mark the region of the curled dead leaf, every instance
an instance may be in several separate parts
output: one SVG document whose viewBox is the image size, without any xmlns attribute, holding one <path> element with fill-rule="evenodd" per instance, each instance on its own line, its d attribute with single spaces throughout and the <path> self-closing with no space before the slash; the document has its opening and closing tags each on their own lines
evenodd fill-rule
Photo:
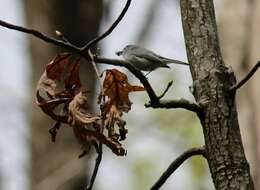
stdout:
<svg viewBox="0 0 260 190">
<path fill-rule="evenodd" d="M 45 91 L 48 96 L 53 97 L 55 96 L 56 83 L 53 79 L 48 78 L 46 73 L 45 71 L 39 80 L 37 86 L 37 91 L 43 90 L 44 91 Z"/>
<path fill-rule="evenodd" d="M 126 137 L 127 131 L 125 128 L 126 122 L 122 119 L 122 115 L 123 113 L 114 105 L 112 105 L 106 115 L 105 126 L 108 130 L 108 136 L 116 141 L 120 140 L 124 140 Z M 117 131 L 115 127 L 118 127 L 118 133 Z"/>
<path fill-rule="evenodd" d="M 39 92 L 37 90 L 36 97 L 36 101 L 37 105 L 41 108 L 43 112 L 50 116 L 53 120 L 61 122 L 66 123 L 68 119 L 68 116 L 64 115 L 62 115 L 55 113 L 55 108 L 59 106 L 61 104 L 65 104 L 70 101 L 70 98 L 59 98 L 55 99 L 47 100 L 40 96 Z"/>
<path fill-rule="evenodd" d="M 71 125 L 75 125 L 76 123 L 80 125 L 87 125 L 89 124 L 98 122 L 100 119 L 100 117 L 96 116 L 92 116 L 89 112 L 88 114 L 87 105 L 87 98 L 86 93 L 85 91 L 81 91 L 81 92 L 77 94 L 69 104 L 68 109 L 69 113 L 68 121 Z"/>
<path fill-rule="evenodd" d="M 66 114 L 60 115 L 61 112 L 66 113 L 69 102 L 73 99 L 75 93 L 76 93 L 75 89 L 80 89 L 81 85 L 79 77 L 79 63 L 71 61 L 70 58 L 71 54 L 66 53 L 62 54 L 56 56 L 46 67 L 45 71 L 42 75 L 37 85 L 36 98 L 37 103 L 46 114 L 56 121 L 66 123 L 68 118 Z M 60 85 L 60 83 L 65 83 L 63 89 L 58 88 Z M 55 109 L 62 106 L 61 110 L 57 110 Z M 58 113 L 55 112 L 60 112 Z"/>
<path fill-rule="evenodd" d="M 60 80 L 62 76 L 64 73 L 65 68 L 70 64 L 70 62 L 69 58 L 71 54 L 67 53 L 62 53 L 64 54 L 58 54 L 48 65 L 47 63 L 46 69 L 47 77 L 54 80 Z"/>
<path fill-rule="evenodd" d="M 104 144 L 112 150 L 112 152 L 116 154 L 116 155 L 123 156 L 126 154 L 126 151 L 119 142 L 115 141 L 112 139 L 97 131 L 87 129 L 80 127 L 76 127 L 75 129 L 74 127 L 74 132 L 78 139 L 83 141 L 81 143 L 81 144 L 87 142 L 92 141 L 92 143 L 96 141 L 98 141 Z"/>
</svg>

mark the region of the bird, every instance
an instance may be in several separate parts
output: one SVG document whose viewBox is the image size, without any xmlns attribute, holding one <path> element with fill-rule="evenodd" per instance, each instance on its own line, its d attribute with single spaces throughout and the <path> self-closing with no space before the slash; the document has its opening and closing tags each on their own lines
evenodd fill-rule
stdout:
<svg viewBox="0 0 260 190">
<path fill-rule="evenodd" d="M 178 60 L 171 59 L 164 57 L 161 56 L 155 53 L 154 52 L 144 48 L 137 45 L 128 45 L 124 47 L 122 51 L 118 51 L 117 50 L 116 55 L 120 56 L 121 54 L 125 61 L 126 61 L 133 65 L 136 68 L 142 71 L 152 71 L 159 68 L 171 68 L 167 65 L 171 63 L 186 65 L 190 65 L 189 64 Z"/>
</svg>

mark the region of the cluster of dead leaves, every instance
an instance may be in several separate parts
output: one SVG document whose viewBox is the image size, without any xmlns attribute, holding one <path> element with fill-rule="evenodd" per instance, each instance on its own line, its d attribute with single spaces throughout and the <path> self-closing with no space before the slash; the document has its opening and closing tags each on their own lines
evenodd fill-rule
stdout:
<svg viewBox="0 0 260 190">
<path fill-rule="evenodd" d="M 126 139 L 127 130 L 125 127 L 126 123 L 122 118 L 123 113 L 127 113 L 131 108 L 131 103 L 128 96 L 130 92 L 141 91 L 145 90 L 143 87 L 130 85 L 125 74 L 115 69 L 107 70 L 105 72 L 106 76 L 103 82 L 103 88 L 98 101 L 100 109 L 100 113 L 99 115 L 91 113 L 88 104 L 87 90 L 82 87 L 79 75 L 79 67 L 80 69 L 79 59 L 73 55 L 68 53 L 64 53 L 56 56 L 47 66 L 38 83 L 37 88 L 36 97 L 37 103 L 44 112 L 57 122 L 55 124 L 49 131 L 53 141 L 55 141 L 58 130 L 62 124 L 72 127 L 75 136 L 83 147 L 84 154 L 88 151 L 93 144 L 97 151 L 98 144 L 100 143 L 104 144 L 112 150 L 116 155 L 125 155 L 126 151 L 119 141 Z"/>
</svg>

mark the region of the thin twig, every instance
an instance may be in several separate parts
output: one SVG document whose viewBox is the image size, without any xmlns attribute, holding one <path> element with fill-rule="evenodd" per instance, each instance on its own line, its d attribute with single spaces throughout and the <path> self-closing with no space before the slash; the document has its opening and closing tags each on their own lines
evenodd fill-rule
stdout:
<svg viewBox="0 0 260 190">
<path fill-rule="evenodd" d="M 59 39 L 66 43 L 70 43 L 68 39 L 62 34 L 64 33 L 62 33 L 58 30 L 56 30 L 55 33 L 57 36 L 57 37 L 61 38 Z"/>
<path fill-rule="evenodd" d="M 118 17 L 113 24 L 109 27 L 107 31 L 106 31 L 101 35 L 99 37 L 95 38 L 87 43 L 84 47 L 81 48 L 82 53 L 83 52 L 87 50 L 93 45 L 97 43 L 99 41 L 103 39 L 108 36 L 108 35 L 112 33 L 112 32 L 115 28 L 120 22 L 123 18 L 127 11 L 131 3 L 131 0 L 127 0 L 125 7 L 123 9 Z"/>
<path fill-rule="evenodd" d="M 156 183 L 152 186 L 151 190 L 157 190 L 161 188 L 161 187 L 166 181 L 176 170 L 176 169 L 182 165 L 184 161 L 185 161 L 189 158 L 193 156 L 200 155 L 201 155 L 206 158 L 206 152 L 204 147 L 200 147 L 202 148 L 192 148 L 188 150 L 183 153 L 172 162 L 169 166 L 163 173 Z"/>
<path fill-rule="evenodd" d="M 46 35 L 38 31 L 33 29 L 29 29 L 24 27 L 11 24 L 4 21 L 0 20 L 0 25 L 7 28 L 18 31 L 25 33 L 30 34 L 48 43 L 54 44 L 60 47 L 63 47 L 69 50 L 74 52 L 78 52 L 80 49 L 76 46 L 63 41 L 64 40 L 58 40 L 54 38 L 46 36 Z"/>
<path fill-rule="evenodd" d="M 100 75 L 97 68 L 94 58 L 95 57 L 89 48 L 88 53 L 90 57 L 92 66 L 93 66 L 96 76 L 99 82 L 100 87 L 100 91 L 103 92 L 102 87 L 102 82 L 100 78 Z"/>
<path fill-rule="evenodd" d="M 230 91 L 233 92 L 234 92 L 245 84 L 254 74 L 258 69 L 260 66 L 260 61 L 257 62 L 257 63 L 244 78 L 239 82 L 235 85 L 230 88 Z"/>
<path fill-rule="evenodd" d="M 182 98 L 178 100 L 160 100 L 158 104 L 152 104 L 151 102 L 146 104 L 145 103 L 145 107 L 160 108 L 164 108 L 168 109 L 175 108 L 182 108 L 199 114 L 202 113 L 202 109 L 200 105 L 199 107 L 199 104 L 191 102 L 188 100 Z"/>
<path fill-rule="evenodd" d="M 168 91 L 172 85 L 173 83 L 173 81 L 170 81 L 167 85 L 166 89 L 164 91 L 158 98 L 159 99 L 163 98 L 164 96 Z"/>
<path fill-rule="evenodd" d="M 90 181 L 88 185 L 85 189 L 86 190 L 91 190 L 94 184 L 98 171 L 100 164 L 102 160 L 102 153 L 103 155 L 102 148 L 102 143 L 99 143 L 98 154 L 98 156 L 97 156 L 94 168 Z"/>
</svg>

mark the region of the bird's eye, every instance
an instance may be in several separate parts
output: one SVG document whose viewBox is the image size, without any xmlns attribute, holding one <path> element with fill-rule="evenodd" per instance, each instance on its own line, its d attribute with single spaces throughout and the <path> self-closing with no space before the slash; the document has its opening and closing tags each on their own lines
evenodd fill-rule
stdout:
<svg viewBox="0 0 260 190">
<path fill-rule="evenodd" d="M 116 55 L 120 56 L 122 53 L 122 51 L 118 51 L 117 50 Z"/>
</svg>

